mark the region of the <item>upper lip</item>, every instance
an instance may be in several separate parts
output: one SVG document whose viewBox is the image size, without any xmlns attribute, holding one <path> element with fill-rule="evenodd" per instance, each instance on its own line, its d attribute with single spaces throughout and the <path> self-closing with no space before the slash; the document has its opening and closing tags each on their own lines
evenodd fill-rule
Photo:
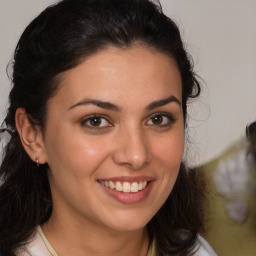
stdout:
<svg viewBox="0 0 256 256">
<path fill-rule="evenodd" d="M 154 179 L 154 178 L 147 176 L 121 176 L 119 177 L 115 177 L 99 179 L 97 180 L 108 181 L 114 181 L 112 182 L 116 181 L 129 182 L 138 182 L 149 181 L 153 181 Z"/>
</svg>

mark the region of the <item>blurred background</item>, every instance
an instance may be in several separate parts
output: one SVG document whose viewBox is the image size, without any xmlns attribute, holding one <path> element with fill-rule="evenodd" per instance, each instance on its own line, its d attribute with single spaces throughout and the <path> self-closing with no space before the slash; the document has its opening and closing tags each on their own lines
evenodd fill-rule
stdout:
<svg viewBox="0 0 256 256">
<path fill-rule="evenodd" d="M 184 157 L 190 166 L 200 166 L 201 173 L 206 177 L 209 190 L 209 199 L 206 204 L 208 223 L 208 230 L 205 235 L 218 253 L 225 256 L 256 255 L 255 214 L 255 167 L 254 159 L 248 153 L 249 144 L 244 137 L 246 125 L 256 119 L 256 0 L 161 0 L 164 12 L 173 19 L 178 25 L 187 48 L 194 60 L 195 70 L 202 79 L 201 81 L 203 89 L 200 99 L 189 104 L 189 122 L 188 129 L 187 150 Z M 11 87 L 6 72 L 6 67 L 11 58 L 18 39 L 26 26 L 40 11 L 50 4 L 56 3 L 56 0 L 0 0 L 0 123 L 2 123 L 8 104 L 8 94 Z"/>
</svg>

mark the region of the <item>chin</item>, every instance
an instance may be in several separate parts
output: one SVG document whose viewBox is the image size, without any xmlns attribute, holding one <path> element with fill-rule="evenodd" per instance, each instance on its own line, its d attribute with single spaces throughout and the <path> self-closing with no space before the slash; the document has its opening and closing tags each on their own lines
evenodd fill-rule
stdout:
<svg viewBox="0 0 256 256">
<path fill-rule="evenodd" d="M 144 215 L 146 214 L 136 213 L 138 214 L 127 216 L 127 214 L 123 214 L 116 216 L 115 217 L 111 223 L 112 224 L 108 223 L 111 227 L 111 229 L 118 231 L 132 231 L 144 229 L 152 217 L 146 216 Z"/>
</svg>

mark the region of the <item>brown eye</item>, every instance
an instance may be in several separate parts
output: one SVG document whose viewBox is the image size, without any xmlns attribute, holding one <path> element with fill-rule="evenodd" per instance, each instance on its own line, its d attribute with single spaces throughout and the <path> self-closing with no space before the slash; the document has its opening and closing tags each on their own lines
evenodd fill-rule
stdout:
<svg viewBox="0 0 256 256">
<path fill-rule="evenodd" d="M 170 125 L 174 123 L 175 121 L 175 120 L 171 115 L 159 113 L 160 114 L 156 114 L 150 117 L 151 118 L 147 121 L 147 125 L 155 126 L 160 127 L 162 127 Z"/>
<path fill-rule="evenodd" d="M 106 118 L 102 116 L 101 116 L 94 115 L 90 116 L 85 119 L 81 122 L 82 126 L 85 126 L 89 128 L 95 129 L 99 128 L 98 129 L 112 126 L 112 125 Z"/>
<path fill-rule="evenodd" d="M 158 125 L 162 124 L 163 120 L 163 117 L 161 115 L 157 115 L 152 118 L 152 123 Z"/>
<path fill-rule="evenodd" d="M 102 121 L 100 117 L 92 117 L 94 118 L 90 118 L 89 121 L 90 125 L 92 126 L 96 126 L 97 127 L 101 125 Z"/>
</svg>

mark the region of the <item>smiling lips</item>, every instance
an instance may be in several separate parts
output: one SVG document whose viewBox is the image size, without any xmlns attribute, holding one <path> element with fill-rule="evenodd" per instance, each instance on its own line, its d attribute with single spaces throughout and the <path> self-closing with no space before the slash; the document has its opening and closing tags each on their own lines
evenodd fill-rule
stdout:
<svg viewBox="0 0 256 256">
<path fill-rule="evenodd" d="M 124 181 L 126 182 L 116 181 L 106 181 L 100 180 L 99 182 L 104 186 L 113 190 L 115 190 L 120 192 L 129 193 L 136 193 L 145 189 L 147 185 L 148 182 L 146 181 L 132 182 Z"/>
<path fill-rule="evenodd" d="M 105 192 L 110 196 L 123 204 L 139 203 L 145 199 L 146 199 L 152 188 L 155 180 L 154 178 L 145 176 L 135 177 L 122 176 L 120 177 L 114 177 L 106 179 L 101 179 L 96 181 L 102 186 L 102 187 Z"/>
</svg>

